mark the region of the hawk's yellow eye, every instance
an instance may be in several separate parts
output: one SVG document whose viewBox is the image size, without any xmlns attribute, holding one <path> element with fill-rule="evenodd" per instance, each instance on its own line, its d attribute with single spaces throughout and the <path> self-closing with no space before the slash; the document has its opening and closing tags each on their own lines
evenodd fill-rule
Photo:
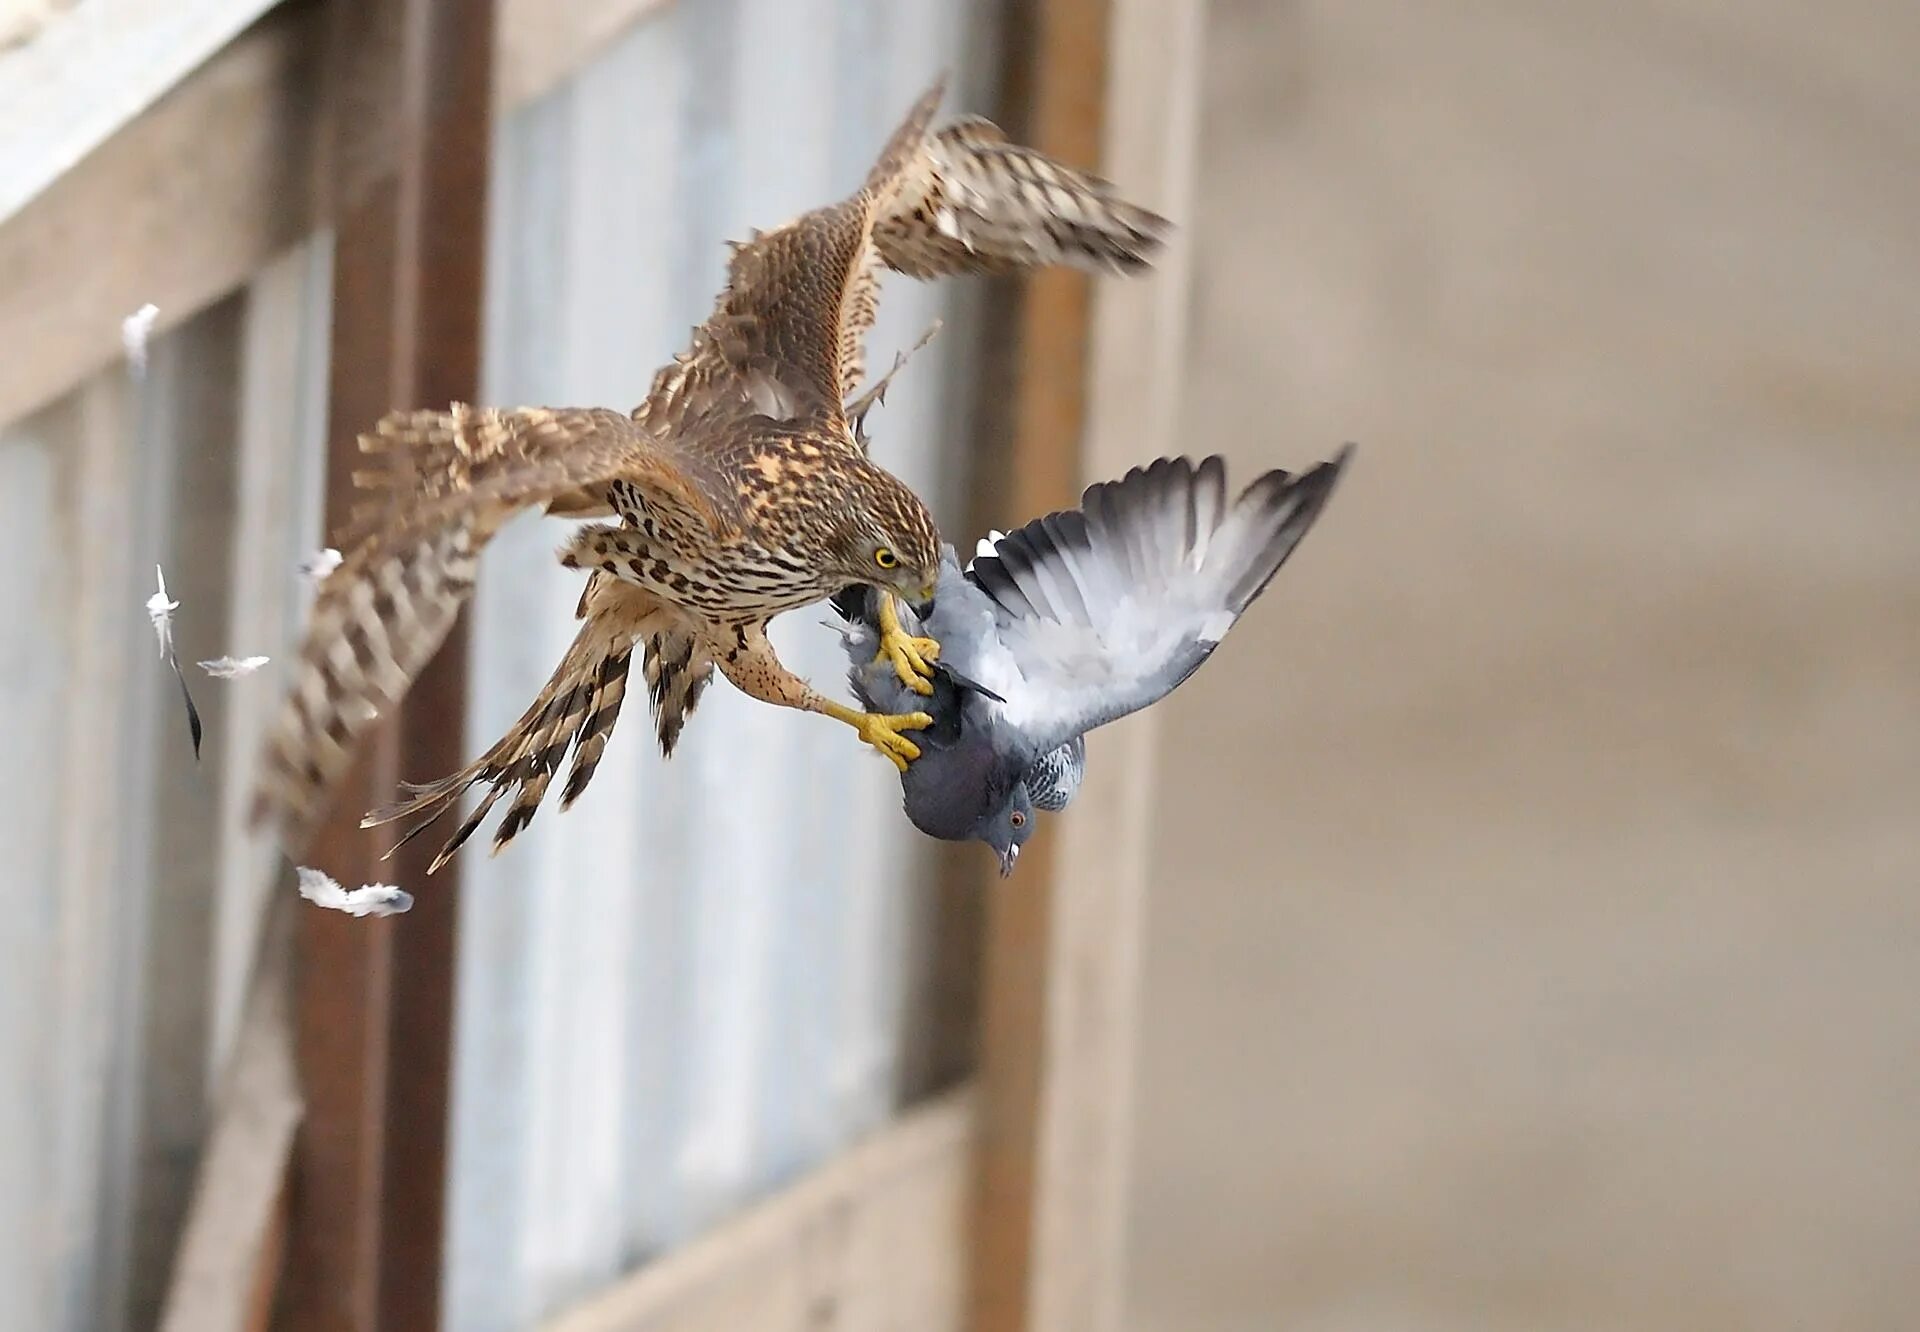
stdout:
<svg viewBox="0 0 1920 1332">
<path fill-rule="evenodd" d="M 873 557 L 876 564 L 879 568 L 891 570 L 899 565 L 898 557 L 889 549 L 883 547 L 876 550 Z"/>
</svg>

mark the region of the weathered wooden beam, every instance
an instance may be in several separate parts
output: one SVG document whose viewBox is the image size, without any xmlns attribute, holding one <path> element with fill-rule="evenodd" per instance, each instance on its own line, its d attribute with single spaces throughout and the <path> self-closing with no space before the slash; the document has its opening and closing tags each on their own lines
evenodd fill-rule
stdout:
<svg viewBox="0 0 1920 1332">
<path fill-rule="evenodd" d="M 403 127 L 401 215 L 405 286 L 397 296 L 407 325 L 398 348 L 407 359 L 394 383 L 395 406 L 477 400 L 480 390 L 495 53 L 495 0 L 404 0 L 411 33 L 402 80 L 416 121 Z M 458 865 L 427 876 L 434 849 L 429 839 L 416 839 L 402 848 L 391 863 L 397 880 L 415 887 L 415 908 L 396 922 L 386 1139 L 405 1148 L 387 1153 L 379 1324 L 392 1332 L 439 1327 L 444 1243 L 457 945 Z M 465 763 L 469 625 L 463 615 L 414 687 L 401 714 L 400 763 L 404 775 L 419 780 L 455 771 Z"/>
<path fill-rule="evenodd" d="M 14 420 L 55 399 L 120 353 L 120 322 L 148 301 L 160 307 L 160 329 L 170 329 L 248 280 L 269 258 L 307 233 L 315 223 L 310 188 L 316 105 L 311 55 L 319 9 L 311 0 L 300 0 L 272 12 L 0 226 L 0 367 L 0 423 Z"/>
<path fill-rule="evenodd" d="M 398 878 L 415 886 L 416 909 L 403 919 L 369 921 L 323 912 L 303 912 L 299 934 L 298 1028 L 302 1084 L 312 1112 L 302 1133 L 291 1200 L 285 1319 L 291 1329 L 357 1330 L 437 1327 L 450 1057 L 456 881 L 450 873 L 426 883 L 423 863 L 405 853 L 386 864 L 387 836 L 357 826 L 360 813 L 392 792 L 403 753 L 409 770 L 436 772 L 458 767 L 464 714 L 465 630 L 458 625 L 396 715 L 377 727 L 305 858 L 345 884 Z M 357 432 L 394 407 L 477 397 L 490 129 L 493 6 L 490 0 L 372 0 L 329 13 L 329 124 L 322 195 L 335 224 L 334 311 L 329 402 L 328 528 L 350 511 Z"/>
<path fill-rule="evenodd" d="M 973 1224 L 971 1326 L 977 1332 L 1111 1331 L 1121 1325 L 1135 1005 L 1152 761 L 1151 718 L 1143 715 L 1092 738 L 1087 780 L 1070 814 L 1043 823 L 1013 880 L 990 884 L 982 1005 L 979 1139 Z M 1017 314 L 1010 424 L 995 517 L 1013 523 L 1074 501 L 1082 485 L 1169 450 L 1180 363 L 1185 287 L 1184 238 L 1178 232 L 1152 276 L 1092 283 L 1073 275 L 1047 272 L 1027 285 Z M 1010 90 L 1025 106 L 1021 137 L 1073 163 L 1097 163 L 1133 197 L 1177 219 L 1183 215 L 1194 139 L 1200 15 L 1197 0 L 1048 0 L 1027 13 L 1028 31 L 1014 31 Z"/>
<path fill-rule="evenodd" d="M 545 1325 L 543 1332 L 709 1332 L 718 1329 L 831 1328 L 835 1332 L 952 1332 L 962 1325 L 973 1101 L 964 1090 L 926 1104 L 821 1167 L 787 1190 L 657 1261 Z"/>
<path fill-rule="evenodd" d="M 85 4 L 52 8 L 31 32 L 21 30 L 13 46 L 0 33 L 0 223 L 8 218 L 271 7 L 275 0 L 177 0 L 162 6 L 146 0 L 90 0 Z"/>
<path fill-rule="evenodd" d="M 268 1326 L 267 1308 L 281 1261 L 287 1169 L 302 1108 L 295 1075 L 289 989 L 292 924 L 298 904 L 288 894 L 276 897 L 262 930 L 258 960 L 232 1062 L 215 1105 L 215 1126 L 206 1146 L 159 1326 L 161 1332 L 247 1332 Z"/>
<path fill-rule="evenodd" d="M 162 332 L 242 285 L 275 255 L 330 220 L 311 188 L 323 136 L 315 74 L 330 0 L 285 0 L 87 154 L 61 171 L 0 226 L 0 381 L 0 424 L 16 421 L 60 396 L 120 353 L 120 320 L 146 302 L 159 306 Z M 666 0 L 499 0 L 500 81 L 492 92 L 495 109 L 506 109 L 549 91 Z"/>
<path fill-rule="evenodd" d="M 1004 882 L 982 871 L 978 886 L 987 903 L 981 964 L 978 1079 L 979 1123 L 971 1234 L 969 1327 L 978 1332 L 1029 1332 L 1036 1276 L 1035 1240 L 1045 1097 L 1046 1020 L 1052 956 L 1051 920 L 1055 881 L 1055 820 L 1043 820 L 1023 853 L 1018 877 Z M 1002 404 L 977 497 L 989 525 L 1003 527 L 1072 503 L 1080 470 L 1090 303 L 1085 276 L 1052 269 L 1025 280 L 990 315 L 1006 332 L 988 341 L 1007 352 L 984 367 Z M 1110 0 L 1046 0 L 1008 11 L 1001 118 L 1017 138 L 1069 162 L 1098 163 Z"/>
<path fill-rule="evenodd" d="M 553 90 L 652 10 L 665 7 L 670 0 L 500 0 L 498 39 L 501 53 L 495 97 L 498 109 L 522 104 Z"/>
</svg>

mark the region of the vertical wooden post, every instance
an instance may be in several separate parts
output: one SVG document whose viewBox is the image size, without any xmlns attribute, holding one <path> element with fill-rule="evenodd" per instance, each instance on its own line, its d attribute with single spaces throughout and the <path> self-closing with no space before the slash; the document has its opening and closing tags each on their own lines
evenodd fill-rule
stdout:
<svg viewBox="0 0 1920 1332">
<path fill-rule="evenodd" d="M 285 1325 L 307 1332 L 437 1327 L 444 1201 L 456 886 L 451 873 L 426 881 L 420 860 L 404 855 L 383 864 L 386 837 L 358 828 L 359 813 L 390 795 L 399 769 L 435 775 L 460 764 L 465 678 L 465 629 L 461 624 L 414 686 L 400 715 L 378 728 L 308 853 L 308 860 L 348 885 L 398 877 L 416 894 L 413 913 L 393 921 L 356 920 L 331 913 L 304 912 L 299 933 L 298 1053 L 307 1107 L 290 1198 Z M 477 397 L 491 97 L 493 10 L 492 0 L 365 0 L 330 7 L 330 130 L 323 180 L 337 234 L 329 403 L 328 527 L 332 531 L 349 511 L 357 434 L 390 408 Z"/>
<path fill-rule="evenodd" d="M 1043 820 L 1022 856 L 1020 875 L 1005 883 L 983 871 L 977 885 L 987 902 L 980 999 L 978 1137 L 970 1278 L 970 1325 L 977 1332 L 1038 1332 L 1032 1320 L 1044 1089 L 1045 1030 L 1056 853 L 1054 820 Z M 1072 502 L 1081 468 L 1080 441 L 1084 422 L 1090 295 L 1084 275 L 1050 269 L 1028 279 L 990 316 L 1005 332 L 988 343 L 1011 350 L 1011 364 L 990 357 L 984 373 L 1013 390 L 999 397 L 1004 415 L 990 435 L 977 491 L 983 513 L 975 528 L 1007 527 Z M 1002 119 L 1016 138 L 1073 164 L 1097 163 L 1106 72 L 1107 0 L 1047 0 L 1032 7 L 1009 7 Z"/>
<path fill-rule="evenodd" d="M 482 351 L 495 14 L 494 0 L 407 0 L 409 19 L 424 27 L 407 49 L 414 60 L 406 76 L 420 122 L 408 142 L 402 225 L 408 229 L 411 251 L 409 402 L 434 405 L 479 397 Z M 380 1327 L 395 1332 L 438 1328 L 446 1201 L 459 871 L 452 864 L 429 879 L 426 872 L 434 849 L 428 839 L 418 839 L 395 856 L 395 875 L 415 888 L 415 908 L 396 923 L 387 1140 L 406 1144 L 387 1158 Z M 454 771 L 466 761 L 467 627 L 465 617 L 412 692 L 402 716 L 401 763 L 404 774 L 417 781 Z"/>
<path fill-rule="evenodd" d="M 971 1326 L 978 1332 L 1111 1332 L 1121 1323 L 1136 980 L 1152 755 L 1151 720 L 1143 715 L 1102 733 L 1091 744 L 1088 779 L 1072 811 L 1034 838 L 1013 881 L 990 884 L 982 1010 L 979 1137 L 971 1278 Z M 1185 294 L 1184 233 L 1178 233 L 1152 276 L 1095 283 L 1064 273 L 1043 273 L 1026 286 L 1015 322 L 1018 360 L 994 519 L 1005 525 L 1072 502 L 1082 484 L 1169 450 L 1179 370 Z M 1028 28 L 1011 34 L 1010 88 L 1026 109 L 1020 137 L 1075 164 L 1099 164 L 1131 197 L 1181 220 L 1192 146 L 1200 16 L 1198 0 L 1048 0 L 1027 13 Z"/>
</svg>

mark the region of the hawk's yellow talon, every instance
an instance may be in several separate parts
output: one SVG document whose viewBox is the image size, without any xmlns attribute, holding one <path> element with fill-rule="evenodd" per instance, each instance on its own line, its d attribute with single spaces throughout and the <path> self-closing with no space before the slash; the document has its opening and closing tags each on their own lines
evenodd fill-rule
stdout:
<svg viewBox="0 0 1920 1332">
<path fill-rule="evenodd" d="M 901 626 L 892 596 L 883 593 L 878 617 L 880 630 L 879 650 L 874 660 L 888 659 L 903 685 L 922 695 L 932 695 L 932 663 L 938 659 L 941 647 L 934 639 L 908 635 Z"/>
<path fill-rule="evenodd" d="M 827 714 L 854 727 L 862 740 L 871 745 L 904 773 L 910 761 L 920 757 L 921 751 L 918 745 L 899 733 L 903 730 L 917 730 L 930 726 L 934 719 L 925 712 L 898 714 L 864 713 L 829 701 L 824 710 Z"/>
<path fill-rule="evenodd" d="M 921 695 L 931 695 L 933 688 L 930 682 L 932 663 L 938 658 L 939 646 L 933 639 L 903 635 L 883 644 L 879 657 L 889 660 L 903 685 Z"/>
<path fill-rule="evenodd" d="M 932 724 L 932 717 L 923 711 L 905 714 L 865 714 L 856 727 L 861 738 L 890 760 L 903 773 L 910 762 L 922 754 L 919 746 L 899 733 L 903 729 L 922 729 Z"/>
</svg>

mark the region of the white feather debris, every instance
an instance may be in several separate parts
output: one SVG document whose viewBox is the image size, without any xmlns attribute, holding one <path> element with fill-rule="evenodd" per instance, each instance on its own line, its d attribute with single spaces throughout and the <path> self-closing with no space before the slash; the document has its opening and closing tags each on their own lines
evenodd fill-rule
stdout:
<svg viewBox="0 0 1920 1332">
<path fill-rule="evenodd" d="M 199 661 L 199 667 L 214 678 L 233 679 L 253 673 L 269 663 L 270 657 L 257 655 L 240 658 L 225 656 L 216 659 Z"/>
<path fill-rule="evenodd" d="M 409 911 L 414 903 L 412 895 L 394 885 L 370 884 L 351 890 L 345 889 L 335 880 L 321 871 L 303 866 L 297 867 L 298 885 L 301 896 L 323 908 L 340 911 L 355 917 L 396 915 Z"/>
<path fill-rule="evenodd" d="M 301 574 L 317 583 L 323 580 L 341 565 L 343 557 L 339 550 L 329 547 L 321 550 L 301 562 L 298 569 Z"/>
<path fill-rule="evenodd" d="M 201 719 L 178 661 L 173 639 L 172 616 L 181 604 L 168 596 L 162 566 L 156 565 L 157 592 L 145 602 L 146 612 L 156 634 L 160 655 L 174 674 L 179 685 L 187 714 L 195 757 L 198 761 L 203 731 Z"/>
<path fill-rule="evenodd" d="M 179 608 L 180 602 L 169 598 L 161 566 L 156 565 L 157 592 L 145 602 L 148 616 L 155 631 L 162 657 L 167 657 L 171 651 L 171 622 L 173 612 Z"/>
<path fill-rule="evenodd" d="M 158 307 L 148 302 L 122 321 L 122 341 L 127 359 L 136 374 L 144 374 L 147 364 L 148 342 L 159 313 Z"/>
</svg>

